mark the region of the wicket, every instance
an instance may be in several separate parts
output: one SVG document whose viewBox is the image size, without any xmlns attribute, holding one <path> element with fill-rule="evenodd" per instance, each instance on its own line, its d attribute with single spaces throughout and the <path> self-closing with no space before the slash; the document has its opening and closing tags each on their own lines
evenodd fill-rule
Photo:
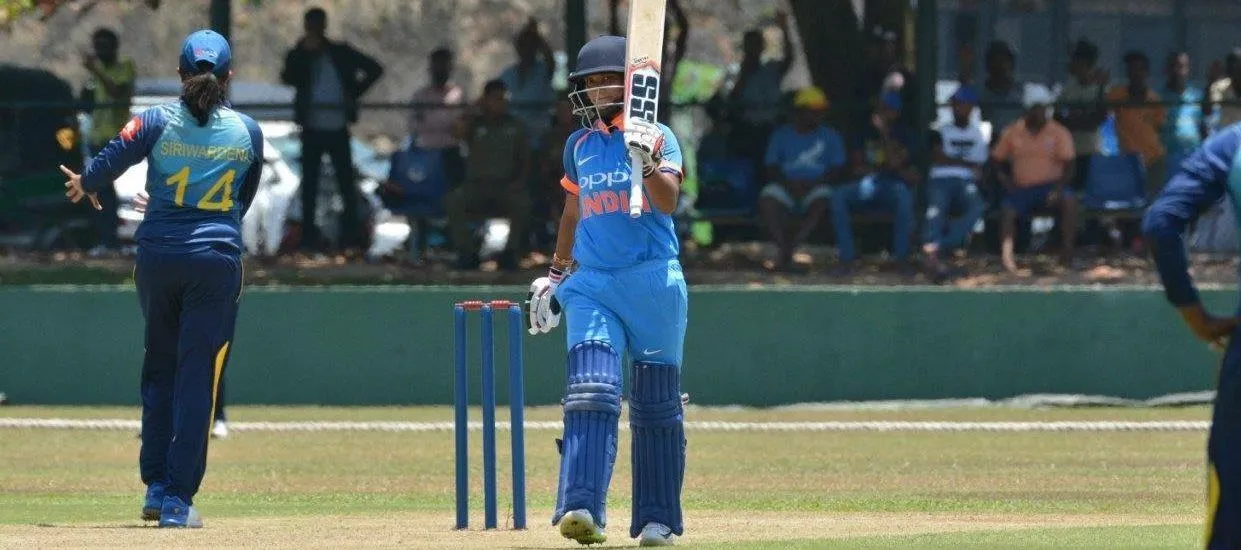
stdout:
<svg viewBox="0 0 1241 550">
<path fill-rule="evenodd" d="M 454 408 L 456 487 L 456 529 L 468 529 L 469 484 L 468 479 L 468 382 L 467 313 L 479 310 L 481 318 L 482 416 L 485 529 L 497 529 L 495 414 L 495 383 L 493 339 L 495 310 L 508 310 L 509 374 L 512 470 L 513 518 L 513 529 L 526 529 L 524 450 L 524 373 L 522 348 L 523 312 L 520 303 L 501 300 L 488 301 L 472 300 L 454 304 L 456 359 Z"/>
</svg>

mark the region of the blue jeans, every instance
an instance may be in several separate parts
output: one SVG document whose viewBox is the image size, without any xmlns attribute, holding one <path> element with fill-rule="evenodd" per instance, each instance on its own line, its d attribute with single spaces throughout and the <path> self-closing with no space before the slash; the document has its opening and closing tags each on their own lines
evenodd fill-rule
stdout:
<svg viewBox="0 0 1241 550">
<path fill-rule="evenodd" d="M 910 233 L 913 222 L 913 198 L 907 186 L 902 180 L 889 177 L 877 177 L 874 181 L 874 189 L 869 197 L 864 197 L 858 181 L 837 188 L 831 195 L 832 220 L 837 240 L 838 251 L 842 262 L 852 262 L 855 258 L 854 242 L 850 217 L 850 212 L 883 212 L 892 214 L 894 218 L 892 253 L 899 262 L 908 258 L 910 239 Z"/>
<path fill-rule="evenodd" d="M 923 236 L 923 243 L 936 243 L 940 253 L 963 246 L 969 233 L 985 211 L 986 206 L 973 181 L 962 178 L 936 178 L 930 180 L 927 187 L 928 201 Z M 961 215 L 954 220 L 949 221 L 949 215 L 954 205 L 959 208 Z"/>
</svg>

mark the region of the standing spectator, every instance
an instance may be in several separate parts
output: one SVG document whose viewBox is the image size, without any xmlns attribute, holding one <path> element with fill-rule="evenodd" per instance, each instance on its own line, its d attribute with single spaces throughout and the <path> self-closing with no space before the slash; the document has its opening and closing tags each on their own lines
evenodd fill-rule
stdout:
<svg viewBox="0 0 1241 550">
<path fill-rule="evenodd" d="M 1198 148 L 1207 134 L 1207 128 L 1202 114 L 1201 103 L 1204 98 L 1203 89 L 1189 81 L 1190 65 L 1190 58 L 1187 52 L 1174 52 L 1168 56 L 1165 67 L 1166 82 L 1162 94 L 1162 99 L 1165 104 L 1170 104 L 1170 112 L 1166 122 L 1161 129 L 1161 139 L 1166 151 L 1166 167 L 1169 175 L 1179 169 L 1181 162 L 1194 150 Z"/>
<path fill-rule="evenodd" d="M 860 79 L 856 99 L 858 104 L 872 108 L 879 97 L 884 93 L 891 91 L 899 91 L 904 105 L 902 121 L 906 126 L 913 122 L 912 116 L 916 113 L 913 102 L 916 98 L 915 76 L 902 62 L 899 47 L 899 38 L 895 31 L 881 27 L 875 27 L 873 34 L 870 65 L 865 69 L 864 76 Z M 868 127 L 869 109 L 857 109 L 857 127 Z"/>
<path fill-rule="evenodd" d="M 1241 120 L 1241 103 L 1237 103 L 1241 95 L 1238 90 L 1241 85 L 1241 48 L 1235 48 L 1225 57 L 1224 72 L 1224 77 L 1216 80 L 1210 84 L 1205 105 L 1205 116 L 1210 117 L 1217 114 L 1214 126 L 1218 131 Z"/>
<path fill-rule="evenodd" d="M 131 118 L 130 107 L 134 91 L 135 67 L 132 58 L 119 56 L 119 37 L 110 29 L 102 28 L 95 31 L 92 37 L 93 54 L 83 55 L 82 64 L 91 76 L 82 92 L 83 102 L 90 106 L 91 126 L 87 142 L 90 156 L 97 155 Z M 114 186 L 110 184 L 100 190 L 98 198 L 102 208 L 93 218 L 99 244 L 88 252 L 93 256 L 119 252 L 117 232 L 119 224 L 117 194 Z"/>
<path fill-rule="evenodd" d="M 551 48 L 539 29 L 538 21 L 532 16 L 514 38 L 514 45 L 518 58 L 517 62 L 504 70 L 498 78 L 506 85 L 510 99 L 517 104 L 511 113 L 525 124 L 525 135 L 529 137 L 529 144 L 532 150 L 537 149 L 541 138 L 549 126 L 550 107 L 555 99 L 555 92 L 551 83 L 556 67 Z"/>
<path fill-rule="evenodd" d="M 1064 105 L 1057 115 L 1056 120 L 1069 129 L 1072 135 L 1077 156 L 1075 175 L 1073 185 L 1080 190 L 1085 184 L 1090 164 L 1089 158 L 1100 151 L 1100 127 L 1107 117 L 1105 98 L 1108 74 L 1097 67 L 1098 49 L 1095 45 L 1085 40 L 1079 40 L 1072 52 L 1069 67 L 1070 79 L 1065 84 L 1059 96 L 1059 103 Z"/>
<path fill-rule="evenodd" d="M 564 204 L 565 194 L 559 182 L 563 172 L 563 145 L 574 131 L 581 127 L 573 114 L 573 106 L 567 93 L 557 93 L 558 100 L 555 105 L 551 128 L 543 136 L 541 149 L 534 161 L 534 180 L 533 207 L 536 241 L 553 246 Z"/>
<path fill-rule="evenodd" d="M 322 238 L 316 222 L 316 212 L 322 157 L 325 152 L 330 157 L 344 207 L 341 223 L 340 244 L 346 247 L 361 245 L 364 239 L 359 218 L 359 195 L 356 185 L 348 125 L 357 121 L 359 99 L 382 76 L 383 70 L 378 62 L 343 42 L 334 42 L 326 38 L 327 16 L 325 10 L 313 7 L 304 14 L 304 35 L 287 54 L 281 76 L 282 81 L 296 89 L 294 120 L 301 126 L 302 164 L 301 194 L 303 231 L 301 244 L 303 249 L 318 250 L 322 248 Z"/>
<path fill-rule="evenodd" d="M 732 127 L 730 148 L 734 153 L 753 162 L 756 175 L 761 173 L 767 146 L 767 141 L 780 113 L 779 99 L 782 93 L 782 83 L 792 65 L 794 53 L 788 25 L 788 14 L 780 10 L 776 15 L 776 22 L 782 34 L 783 52 L 781 59 L 764 61 L 762 56 L 766 48 L 766 42 L 761 30 L 752 29 L 743 34 L 743 57 L 727 97 Z"/>
<path fill-rule="evenodd" d="M 946 278 L 947 270 L 941 260 L 941 255 L 964 245 L 971 230 L 984 213 L 986 206 L 978 190 L 983 167 L 988 157 L 988 145 L 979 126 L 970 120 L 977 101 L 977 94 L 970 88 L 962 86 L 950 98 L 953 114 L 952 122 L 940 125 L 933 135 L 933 164 L 930 170 L 927 192 L 928 200 L 924 230 L 923 249 L 935 280 L 939 282 Z M 954 206 L 960 210 L 961 215 L 950 223 L 946 222 Z"/>
<path fill-rule="evenodd" d="M 900 123 L 902 106 L 899 92 L 889 91 L 881 97 L 870 125 L 850 152 L 850 174 L 855 181 L 836 189 L 831 196 L 833 222 L 842 269 L 845 273 L 851 269 L 855 255 L 850 213 L 861 210 L 886 212 L 892 214 L 894 220 L 892 253 L 897 262 L 903 264 L 907 261 L 913 220 L 913 200 L 910 186 L 917 183 L 919 175 L 910 162 L 911 132 Z"/>
<path fill-rule="evenodd" d="M 1024 219 L 1035 209 L 1050 207 L 1059 209 L 1063 243 L 1062 258 L 1066 264 L 1071 260 L 1076 233 L 1077 201 L 1067 184 L 1073 177 L 1072 165 L 1076 156 L 1070 131 L 1047 116 L 1052 97 L 1043 89 L 1032 89 L 1023 102 L 1027 108 L 1025 116 L 1005 129 L 992 153 L 992 159 L 998 163 L 1006 163 L 1011 169 L 1011 174 L 1001 169 L 994 170 L 1005 191 L 1002 203 L 1002 261 L 1005 269 L 1014 274 L 1028 275 L 1027 271 L 1018 269 L 1014 256 L 1014 242 L 1017 219 Z"/>
<path fill-rule="evenodd" d="M 1125 85 L 1118 85 L 1111 88 L 1107 95 L 1107 100 L 1114 110 L 1117 138 L 1122 152 L 1140 155 L 1147 172 L 1146 194 L 1152 198 L 1162 186 L 1163 182 L 1166 150 L 1160 139 L 1160 131 L 1166 120 L 1166 110 L 1159 103 L 1162 98 L 1148 83 L 1150 64 L 1149 58 L 1141 52 L 1129 51 L 1124 57 L 1128 81 Z"/>
<path fill-rule="evenodd" d="M 990 140 L 994 143 L 998 138 L 999 134 L 1022 116 L 1021 105 L 1025 87 L 1015 79 L 1015 70 L 1016 56 L 1010 45 L 1002 41 L 994 41 L 989 46 L 985 56 L 986 77 L 980 92 L 980 106 L 982 119 L 991 123 L 992 131 Z"/>
<path fill-rule="evenodd" d="M 796 110 L 793 122 L 780 126 L 772 133 L 766 153 L 767 173 L 770 181 L 761 192 L 760 213 L 779 251 L 774 269 L 785 270 L 790 266 L 795 249 L 805 241 L 821 221 L 829 206 L 830 191 L 828 184 L 836 179 L 846 160 L 844 144 L 840 134 L 823 124 L 824 115 L 829 105 L 827 97 L 821 89 L 811 86 L 801 90 L 795 95 L 794 104 Z M 791 213 L 803 215 L 803 222 L 793 239 L 789 240 L 785 230 L 786 218 Z"/>
<path fill-rule="evenodd" d="M 530 167 L 530 148 L 523 123 L 508 111 L 508 92 L 503 80 L 493 80 L 486 84 L 475 113 L 469 113 L 459 127 L 459 134 L 465 142 L 468 152 L 464 183 L 448 193 L 445 202 L 451 237 L 458 254 L 458 269 L 476 269 L 479 264 L 478 251 L 474 241 L 472 223 L 482 221 L 488 214 L 509 218 L 510 228 L 505 250 L 498 263 L 503 270 L 516 269 L 527 240 L 531 203 L 527 186 Z"/>
<path fill-rule="evenodd" d="M 451 80 L 454 64 L 454 53 L 446 48 L 438 48 L 430 54 L 428 60 L 429 83 L 414 93 L 412 101 L 418 105 L 411 114 L 409 122 L 410 134 L 417 148 L 441 154 L 445 174 L 451 184 L 459 182 L 464 168 L 459 143 L 454 131 L 456 123 L 460 119 L 465 99 L 464 90 Z"/>
</svg>

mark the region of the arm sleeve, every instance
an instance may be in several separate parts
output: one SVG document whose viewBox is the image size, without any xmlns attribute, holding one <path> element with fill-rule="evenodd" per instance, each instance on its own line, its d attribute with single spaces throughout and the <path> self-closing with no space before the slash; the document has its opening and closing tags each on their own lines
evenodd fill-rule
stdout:
<svg viewBox="0 0 1241 550">
<path fill-rule="evenodd" d="M 88 192 L 94 193 L 113 183 L 117 177 L 147 156 L 162 133 L 166 120 L 163 109 L 159 107 L 152 107 L 132 118 L 122 129 L 93 159 L 81 178 L 83 189 Z"/>
<path fill-rule="evenodd" d="M 1150 244 L 1167 299 L 1178 307 L 1198 302 L 1198 295 L 1188 272 L 1188 261 L 1183 234 L 1189 225 L 1204 209 L 1217 201 L 1224 195 L 1237 150 L 1241 143 L 1241 127 L 1233 127 L 1207 140 L 1205 144 L 1187 158 L 1146 213 L 1143 220 L 1142 229 Z"/>
<path fill-rule="evenodd" d="M 261 129 L 255 121 L 249 117 L 243 115 L 242 119 L 245 124 L 252 144 L 252 151 L 253 159 L 247 171 L 239 193 L 242 204 L 241 217 L 245 216 L 257 192 L 261 177 L 264 161 L 264 141 Z"/>
<path fill-rule="evenodd" d="M 679 179 L 683 179 L 683 158 L 679 143 L 675 135 L 670 128 L 662 124 L 659 124 L 664 136 L 664 144 L 661 152 L 662 158 L 659 169 L 662 172 L 674 175 Z"/>
<path fill-rule="evenodd" d="M 566 141 L 562 155 L 562 163 L 564 174 L 560 182 L 561 186 L 569 193 L 573 195 L 578 195 L 580 191 L 576 169 L 575 155 L 577 145 L 584 138 L 583 130 L 578 130 L 571 134 Z"/>
</svg>

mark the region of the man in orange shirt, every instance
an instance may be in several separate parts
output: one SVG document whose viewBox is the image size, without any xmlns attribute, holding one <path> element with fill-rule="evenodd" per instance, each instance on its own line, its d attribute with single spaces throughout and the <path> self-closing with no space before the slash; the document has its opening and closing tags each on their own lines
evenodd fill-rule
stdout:
<svg viewBox="0 0 1241 550">
<path fill-rule="evenodd" d="M 1005 196 L 1002 202 L 1002 259 L 1005 269 L 1015 274 L 1028 275 L 1026 271 L 1018 270 L 1014 257 L 1014 239 L 1017 219 L 1027 217 L 1035 208 L 1046 207 L 1059 208 L 1063 244 L 1062 256 L 1066 264 L 1071 259 L 1076 232 L 1077 202 L 1067 185 L 1074 176 L 1073 167 L 1075 152 L 1071 134 L 1063 125 L 1049 119 L 1048 114 L 1052 100 L 1050 93 L 1040 88 L 1032 88 L 1024 97 L 1025 117 L 1006 127 L 991 156 L 996 162 L 996 176 L 1004 188 Z M 1001 163 L 1008 163 L 1012 170 L 1005 170 Z"/>
<path fill-rule="evenodd" d="M 1161 104 L 1162 98 L 1148 83 L 1150 68 L 1149 58 L 1141 52 L 1130 51 L 1124 57 L 1128 80 L 1127 84 L 1112 87 L 1106 97 L 1108 103 L 1114 107 L 1116 132 L 1120 149 L 1124 152 L 1140 155 L 1148 175 L 1146 189 L 1148 196 L 1154 196 L 1163 185 L 1166 149 L 1161 140 L 1159 133 L 1166 120 L 1166 110 Z"/>
</svg>

